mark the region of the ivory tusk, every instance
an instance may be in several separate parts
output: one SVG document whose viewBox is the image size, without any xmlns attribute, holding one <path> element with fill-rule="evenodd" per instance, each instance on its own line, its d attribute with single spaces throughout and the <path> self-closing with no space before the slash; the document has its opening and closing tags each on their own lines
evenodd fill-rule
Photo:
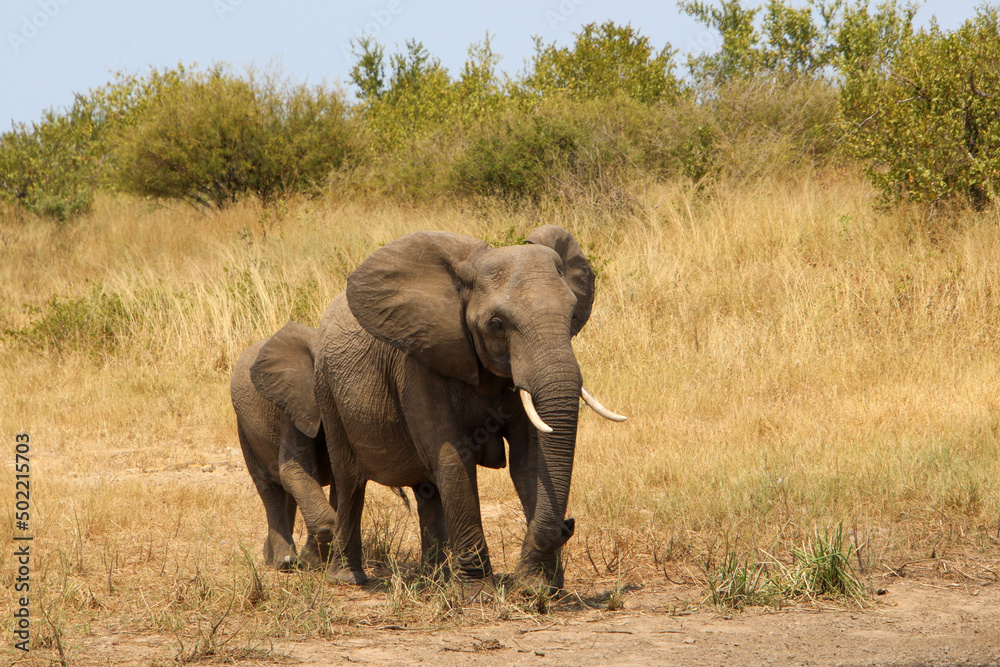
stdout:
<svg viewBox="0 0 1000 667">
<path fill-rule="evenodd" d="M 553 432 L 553 429 L 544 423 L 539 416 L 534 406 L 529 392 L 522 388 L 519 391 L 522 403 L 530 421 L 540 432 L 548 434 Z"/>
<path fill-rule="evenodd" d="M 581 396 L 587 405 L 601 416 L 611 421 L 620 422 L 627 420 L 626 416 L 620 415 L 610 411 L 606 408 L 583 387 L 581 385 Z"/>
</svg>

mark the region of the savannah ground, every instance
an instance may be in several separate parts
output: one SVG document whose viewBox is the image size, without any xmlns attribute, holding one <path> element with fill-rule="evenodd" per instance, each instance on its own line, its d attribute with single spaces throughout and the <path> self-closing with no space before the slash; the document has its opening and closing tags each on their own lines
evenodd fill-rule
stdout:
<svg viewBox="0 0 1000 667">
<path fill-rule="evenodd" d="M 176 660 L 247 664 L 422 660 L 440 663 L 873 664 L 996 664 L 1000 651 L 1000 445 L 1000 214 L 901 208 L 875 213 L 870 190 L 848 170 L 829 170 L 740 184 L 648 184 L 612 207 L 581 202 L 509 207 L 490 201 L 403 206 L 327 198 L 292 200 L 265 209 L 249 202 L 216 213 L 101 195 L 90 213 L 66 224 L 40 220 L 9 207 L 1 210 L 0 431 L 7 442 L 0 524 L 0 613 L 10 620 L 15 604 L 13 437 L 22 430 L 31 433 L 32 651 L 16 652 L 7 633 L 0 656 L 24 664 L 168 664 Z M 240 351 L 292 318 L 314 326 L 355 265 L 381 244 L 418 229 L 451 230 L 506 245 L 543 223 L 562 224 L 582 242 L 599 274 L 594 313 L 574 345 L 587 385 L 608 407 L 631 417 L 622 425 L 582 412 L 569 514 L 577 518 L 577 533 L 565 549 L 569 597 L 550 602 L 512 591 L 483 604 L 462 605 L 451 590 L 416 575 L 416 519 L 390 491 L 371 486 L 364 525 L 369 567 L 382 581 L 364 590 L 331 587 L 316 573 L 272 574 L 262 564 L 263 509 L 242 464 L 228 392 L 229 371 Z M 762 580 L 795 570 L 795 554 L 831 541 L 840 530 L 842 551 L 868 590 L 860 598 L 770 595 L 762 589 L 742 611 L 710 604 L 710 581 L 732 580 L 736 564 L 767 564 Z M 511 572 L 524 530 L 507 471 L 481 471 L 485 529 L 497 571 Z"/>
</svg>

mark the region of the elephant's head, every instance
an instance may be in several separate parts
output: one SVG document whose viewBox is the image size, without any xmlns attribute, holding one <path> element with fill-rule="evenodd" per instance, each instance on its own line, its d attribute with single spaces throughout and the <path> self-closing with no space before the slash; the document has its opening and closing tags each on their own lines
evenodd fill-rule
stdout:
<svg viewBox="0 0 1000 667">
<path fill-rule="evenodd" d="M 347 298 L 351 311 L 368 333 L 411 355 L 428 368 L 476 386 L 491 375 L 510 379 L 521 392 L 526 412 L 539 432 L 537 502 L 525 541 L 521 566 L 522 574 L 561 585 L 558 550 L 572 534 L 574 521 L 565 519 L 575 445 L 580 393 L 594 406 L 582 386 L 581 376 L 570 341 L 588 321 L 594 297 L 595 275 L 576 240 L 564 229 L 546 224 L 527 236 L 524 245 L 494 248 L 475 238 L 449 233 L 419 231 L 388 244 L 368 257 L 348 279 Z"/>
</svg>

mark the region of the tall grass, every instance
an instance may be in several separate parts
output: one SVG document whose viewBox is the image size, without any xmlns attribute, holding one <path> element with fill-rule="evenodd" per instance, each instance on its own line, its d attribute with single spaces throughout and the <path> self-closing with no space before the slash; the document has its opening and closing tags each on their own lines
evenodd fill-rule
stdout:
<svg viewBox="0 0 1000 667">
<path fill-rule="evenodd" d="M 56 614 L 62 645 L 101 626 L 162 634 L 188 654 L 214 646 L 251 619 L 229 647 L 257 651 L 253 637 L 317 635 L 378 616 L 371 608 L 347 609 L 339 591 L 320 587 L 308 576 L 248 572 L 241 546 L 256 558 L 264 530 L 264 515 L 240 460 L 226 385 L 238 351 L 293 318 L 314 326 L 353 268 L 378 245 L 417 229 L 449 230 L 495 240 L 515 238 L 542 223 L 563 224 L 581 240 L 599 274 L 594 314 L 574 345 L 588 388 L 630 421 L 615 425 L 582 413 L 570 507 L 579 531 L 567 548 L 569 585 L 587 588 L 597 579 L 623 590 L 623 578 L 650 578 L 672 562 L 698 563 L 722 544 L 759 548 L 787 562 L 813 537 L 841 523 L 866 567 L 934 553 L 995 551 L 1000 502 L 1000 347 L 994 334 L 1000 324 L 1000 220 L 996 211 L 927 218 L 915 208 L 875 214 L 867 187 L 849 173 L 832 170 L 704 188 L 677 183 L 649 184 L 628 210 L 546 202 L 517 208 L 489 199 L 473 204 L 378 206 L 330 200 L 294 200 L 270 209 L 248 204 L 216 212 L 154 207 L 123 197 L 99 196 L 90 215 L 58 226 L 3 211 L 0 324 L 0 433 L 32 432 L 34 517 L 40 585 Z M 522 535 L 517 500 L 506 472 L 482 470 L 480 484 L 488 538 L 498 569 L 512 569 Z M 369 536 L 399 530 L 382 550 L 418 554 L 415 520 L 390 494 L 374 489 Z M 13 585 L 9 553 L 0 554 L 0 585 Z M 187 466 L 220 465 L 216 473 L 184 473 Z M 259 575 L 267 597 L 245 593 Z M 14 526 L 0 520 L 0 540 L 9 541 Z M 1 498 L 0 513 L 12 517 L 12 497 Z M 401 527 L 389 522 L 381 507 L 404 517 Z"/>
</svg>

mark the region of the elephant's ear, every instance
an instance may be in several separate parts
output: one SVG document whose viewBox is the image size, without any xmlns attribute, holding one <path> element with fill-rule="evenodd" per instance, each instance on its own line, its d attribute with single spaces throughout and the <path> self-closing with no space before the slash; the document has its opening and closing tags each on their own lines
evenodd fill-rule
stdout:
<svg viewBox="0 0 1000 667">
<path fill-rule="evenodd" d="M 577 304 L 574 314 L 572 329 L 572 335 L 576 335 L 586 323 L 590 316 L 594 298 L 595 284 L 595 275 L 585 255 L 577 242 L 567 230 L 554 225 L 545 225 L 535 230 L 525 238 L 525 242 L 549 247 L 559 254 L 563 261 L 566 282 L 577 298 Z"/>
<path fill-rule="evenodd" d="M 372 254 L 348 277 L 346 293 L 349 308 L 363 328 L 372 335 L 413 356 L 422 364 L 440 373 L 475 385 L 479 383 L 478 361 L 470 335 L 465 325 L 465 292 L 472 281 L 470 259 L 489 248 L 485 242 L 466 236 L 440 232 L 416 232 L 389 243 Z"/>
<path fill-rule="evenodd" d="M 250 370 L 251 380 L 258 392 L 290 416 L 297 428 L 309 437 L 316 437 L 320 426 L 321 417 L 315 393 L 314 366 L 313 352 L 318 341 L 318 330 L 290 321 L 262 346 Z"/>
</svg>

